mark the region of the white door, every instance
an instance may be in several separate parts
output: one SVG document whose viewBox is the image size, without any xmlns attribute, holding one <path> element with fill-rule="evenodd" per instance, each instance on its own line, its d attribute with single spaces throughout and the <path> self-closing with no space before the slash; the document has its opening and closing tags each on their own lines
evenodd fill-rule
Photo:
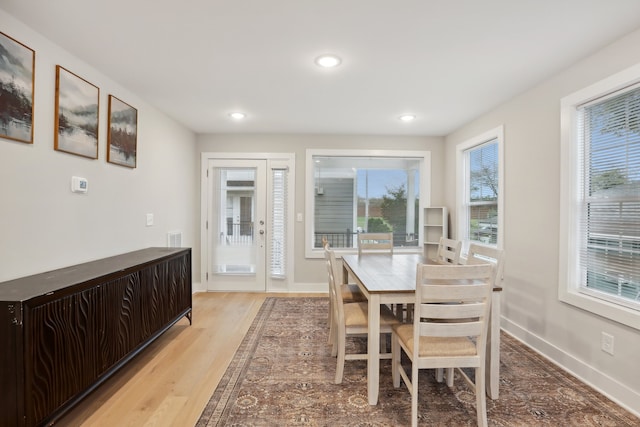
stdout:
<svg viewBox="0 0 640 427">
<path fill-rule="evenodd" d="M 254 159 L 247 160 L 225 159 L 210 159 L 208 163 L 208 195 L 209 201 L 207 220 L 208 260 L 206 280 L 208 290 L 225 291 L 266 291 L 266 262 L 267 222 L 266 189 L 267 175 L 266 160 Z"/>
</svg>

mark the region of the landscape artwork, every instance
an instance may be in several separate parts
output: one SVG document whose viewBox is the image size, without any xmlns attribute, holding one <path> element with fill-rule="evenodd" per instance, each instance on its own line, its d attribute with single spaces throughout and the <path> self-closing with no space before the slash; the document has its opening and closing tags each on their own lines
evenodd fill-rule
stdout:
<svg viewBox="0 0 640 427">
<path fill-rule="evenodd" d="M 27 143 L 33 143 L 34 81 L 35 51 L 6 35 L 0 31 L 0 137 Z"/>
<path fill-rule="evenodd" d="M 99 104 L 99 88 L 58 65 L 56 69 L 56 97 L 54 146 L 56 150 L 94 159 L 98 158 L 98 126 Z"/>
<path fill-rule="evenodd" d="M 108 138 L 107 161 L 116 164 L 133 168 L 136 168 L 137 152 L 137 110 L 114 96 L 110 94 L 109 99 L 109 117 Z"/>
</svg>

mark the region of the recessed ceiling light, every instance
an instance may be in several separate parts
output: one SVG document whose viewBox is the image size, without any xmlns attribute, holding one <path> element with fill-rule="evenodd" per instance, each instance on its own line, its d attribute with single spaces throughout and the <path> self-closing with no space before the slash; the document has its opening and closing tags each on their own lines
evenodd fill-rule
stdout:
<svg viewBox="0 0 640 427">
<path fill-rule="evenodd" d="M 319 56 L 315 59 L 315 63 L 319 66 L 323 67 L 324 68 L 332 68 L 338 66 L 341 62 L 341 58 L 335 55 L 327 54 Z"/>
<path fill-rule="evenodd" d="M 400 120 L 404 122 L 410 122 L 414 120 L 415 120 L 416 116 L 415 115 L 407 114 L 399 117 L 399 121 Z"/>
<path fill-rule="evenodd" d="M 236 120 L 241 120 L 245 118 L 246 118 L 246 114 L 241 112 L 234 112 L 229 114 L 230 117 Z"/>
</svg>

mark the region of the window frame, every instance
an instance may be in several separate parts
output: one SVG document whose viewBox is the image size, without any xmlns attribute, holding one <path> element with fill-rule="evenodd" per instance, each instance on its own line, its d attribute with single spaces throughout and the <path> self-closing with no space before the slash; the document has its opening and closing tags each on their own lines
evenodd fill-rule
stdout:
<svg viewBox="0 0 640 427">
<path fill-rule="evenodd" d="M 456 216 L 457 220 L 456 227 L 456 238 L 462 242 L 462 256 L 465 257 L 468 251 L 470 241 L 462 236 L 467 236 L 468 212 L 467 208 L 468 202 L 467 198 L 469 187 L 469 168 L 466 153 L 469 150 L 489 142 L 496 139 L 498 146 L 498 195 L 497 208 L 498 212 L 497 225 L 497 244 L 483 244 L 492 247 L 503 248 L 504 236 L 504 126 L 500 125 L 456 145 Z"/>
<path fill-rule="evenodd" d="M 305 183 L 305 210 L 307 214 L 305 220 L 305 258 L 324 258 L 323 248 L 314 248 L 314 228 L 315 220 L 314 216 L 315 208 L 314 201 L 315 188 L 314 165 L 313 156 L 356 157 L 367 157 L 400 158 L 409 157 L 422 159 L 419 170 L 420 175 L 419 204 L 419 212 L 422 212 L 425 207 L 430 206 L 430 188 L 432 179 L 431 156 L 431 151 L 380 150 L 352 149 L 306 149 Z M 396 252 L 414 252 L 423 250 L 423 215 L 419 215 L 419 239 L 418 246 L 410 249 L 400 249 Z M 351 253 L 357 253 L 357 248 L 336 248 L 336 255 Z"/>
<path fill-rule="evenodd" d="M 558 289 L 559 300 L 566 303 L 636 329 L 640 329 L 640 311 L 616 303 L 592 296 L 580 291 L 581 274 L 578 255 L 583 237 L 580 233 L 579 221 L 581 208 L 580 195 L 584 189 L 580 186 L 579 147 L 578 123 L 580 116 L 577 108 L 584 104 L 640 83 L 640 63 L 566 96 L 561 99 L 561 159 L 560 217 Z"/>
</svg>

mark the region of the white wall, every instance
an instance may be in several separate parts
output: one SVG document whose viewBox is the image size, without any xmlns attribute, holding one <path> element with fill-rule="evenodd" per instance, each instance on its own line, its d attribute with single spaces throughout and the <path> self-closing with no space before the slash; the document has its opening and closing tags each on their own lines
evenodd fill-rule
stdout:
<svg viewBox="0 0 640 427">
<path fill-rule="evenodd" d="M 179 230 L 183 232 L 183 245 L 194 248 L 194 271 L 199 271 L 199 241 L 197 225 L 198 199 L 195 135 L 95 69 L 49 41 L 0 9 L 1 31 L 36 51 L 34 137 L 33 145 L 0 138 L 0 281 L 7 280 L 151 246 L 167 246 L 167 231 Z M 99 137 L 99 153 L 97 161 L 57 151 L 53 149 L 56 64 L 58 64 L 100 88 Z M 138 109 L 137 168 L 132 169 L 106 163 L 107 107 L 109 93 Z M 86 195 L 74 194 L 69 190 L 72 175 L 88 178 L 89 191 Z M 145 221 L 146 213 L 154 213 L 155 225 L 147 228 Z"/>
<path fill-rule="evenodd" d="M 213 152 L 294 153 L 296 158 L 295 197 L 295 213 L 302 213 L 305 221 L 311 218 L 305 211 L 305 158 L 307 149 L 365 149 L 388 150 L 431 151 L 432 175 L 431 204 L 438 205 L 444 202 L 442 178 L 444 171 L 444 139 L 440 137 L 430 137 L 342 135 L 278 135 L 274 134 L 258 135 L 216 135 L 210 134 L 197 136 L 197 152 Z M 322 259 L 305 259 L 305 222 L 295 223 L 294 279 L 296 291 L 326 290 L 326 271 L 323 266 Z"/>
<path fill-rule="evenodd" d="M 616 323 L 560 302 L 558 298 L 560 139 L 560 98 L 630 66 L 640 62 L 640 29 L 611 45 L 452 133 L 446 139 L 446 204 L 451 208 L 455 208 L 455 145 L 504 123 L 505 132 L 505 209 L 504 244 L 506 252 L 504 302 L 502 324 L 504 328 L 640 415 L 640 331 Z M 600 339 L 602 330 L 615 336 L 615 356 L 610 356 L 600 350 Z"/>
</svg>

